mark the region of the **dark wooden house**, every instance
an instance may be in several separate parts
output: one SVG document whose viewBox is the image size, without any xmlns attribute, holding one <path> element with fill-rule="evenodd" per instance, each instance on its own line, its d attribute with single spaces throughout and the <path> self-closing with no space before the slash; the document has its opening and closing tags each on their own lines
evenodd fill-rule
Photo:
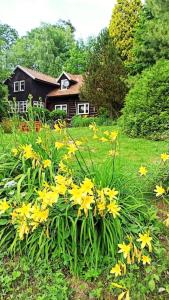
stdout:
<svg viewBox="0 0 169 300">
<path fill-rule="evenodd" d="M 58 109 L 65 111 L 69 120 L 76 114 L 81 115 L 88 115 L 90 116 L 95 114 L 95 110 L 93 106 L 88 102 L 84 102 L 80 100 L 79 96 L 81 87 L 83 83 L 83 79 L 82 75 L 74 75 L 64 72 L 58 78 L 54 78 L 50 76 L 22 66 L 17 66 L 14 71 L 10 78 L 9 78 L 4 82 L 8 86 L 9 94 L 9 102 L 11 107 L 11 111 L 17 111 L 21 113 L 25 113 L 27 111 L 29 94 L 32 96 L 32 105 L 39 107 L 45 107 L 50 111 Z"/>
</svg>

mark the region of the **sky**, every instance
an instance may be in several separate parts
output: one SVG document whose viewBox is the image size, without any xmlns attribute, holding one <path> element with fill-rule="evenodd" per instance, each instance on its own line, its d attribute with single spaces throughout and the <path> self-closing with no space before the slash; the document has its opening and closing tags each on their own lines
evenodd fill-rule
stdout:
<svg viewBox="0 0 169 300">
<path fill-rule="evenodd" d="M 117 0 L 0 0 L 0 23 L 6 23 L 17 30 L 20 36 L 24 35 L 28 31 L 40 25 L 41 22 L 48 22 L 53 24 L 57 22 L 59 19 L 70 20 L 76 29 L 76 38 L 80 38 L 85 39 L 89 36 L 97 35 L 100 31 L 100 30 L 108 25 L 111 17 L 112 9 L 116 1 Z"/>
</svg>

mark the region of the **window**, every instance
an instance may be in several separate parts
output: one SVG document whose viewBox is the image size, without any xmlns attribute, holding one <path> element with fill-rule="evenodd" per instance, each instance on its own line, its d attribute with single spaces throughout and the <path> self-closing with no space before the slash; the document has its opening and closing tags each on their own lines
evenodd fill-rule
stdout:
<svg viewBox="0 0 169 300">
<path fill-rule="evenodd" d="M 67 89 L 69 86 L 69 81 L 66 79 L 62 80 L 61 81 L 61 90 Z"/>
<path fill-rule="evenodd" d="M 41 101 L 33 101 L 33 106 L 36 107 L 44 108 L 44 103 Z"/>
<path fill-rule="evenodd" d="M 89 114 L 89 103 L 79 103 L 77 109 L 77 114 Z"/>
<path fill-rule="evenodd" d="M 67 114 L 67 104 L 63 104 L 61 105 L 55 105 L 55 110 L 62 110 L 66 112 Z"/>
<path fill-rule="evenodd" d="M 23 81 L 18 81 L 14 82 L 14 92 L 26 91 L 25 90 L 25 80 L 21 80 Z"/>
<path fill-rule="evenodd" d="M 18 111 L 21 113 L 27 112 L 27 101 L 19 101 L 18 104 Z"/>
<path fill-rule="evenodd" d="M 23 80 L 21 81 L 20 82 L 20 91 L 25 91 L 25 81 Z"/>
<path fill-rule="evenodd" d="M 14 82 L 14 92 L 19 92 L 19 90 L 20 84 L 19 86 L 19 81 L 15 81 L 17 82 Z"/>
</svg>

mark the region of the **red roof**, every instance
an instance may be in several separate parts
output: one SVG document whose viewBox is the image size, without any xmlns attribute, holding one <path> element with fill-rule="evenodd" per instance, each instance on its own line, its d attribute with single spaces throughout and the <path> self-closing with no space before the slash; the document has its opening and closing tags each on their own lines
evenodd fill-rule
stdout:
<svg viewBox="0 0 169 300">
<path fill-rule="evenodd" d="M 58 85 L 57 83 L 57 79 L 53 77 L 52 77 L 49 75 L 44 74 L 35 70 L 29 69 L 31 68 L 23 67 L 18 65 L 15 69 L 18 68 L 22 70 L 24 72 L 29 76 L 35 80 L 39 80 L 44 82 L 53 84 Z"/>
<path fill-rule="evenodd" d="M 75 95 L 80 93 L 80 89 L 82 85 L 83 81 L 83 79 L 82 75 L 74 75 L 67 73 L 66 73 L 70 79 L 71 80 L 75 81 L 77 83 L 72 84 L 68 89 L 64 89 L 62 90 L 59 88 L 54 89 L 54 90 L 49 93 L 48 93 L 47 97 L 57 97 L 69 95 Z"/>
</svg>

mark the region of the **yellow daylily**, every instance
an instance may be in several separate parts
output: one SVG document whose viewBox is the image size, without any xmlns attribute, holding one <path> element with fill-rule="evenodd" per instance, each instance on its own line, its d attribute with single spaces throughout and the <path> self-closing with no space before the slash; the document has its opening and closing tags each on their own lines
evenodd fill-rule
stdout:
<svg viewBox="0 0 169 300">
<path fill-rule="evenodd" d="M 121 270 L 121 265 L 117 263 L 111 270 L 110 272 L 111 274 L 115 274 L 115 277 L 122 275 Z"/>
<path fill-rule="evenodd" d="M 156 197 L 163 196 L 161 195 L 165 194 L 165 189 L 161 186 L 156 185 L 156 189 L 154 189 L 155 194 L 156 192 Z"/>
<path fill-rule="evenodd" d="M 43 167 L 46 168 L 50 167 L 51 165 L 51 160 L 47 159 L 48 160 L 44 160 L 43 163 Z"/>
<path fill-rule="evenodd" d="M 115 218 L 120 215 L 119 212 L 121 209 L 121 208 L 117 203 L 115 199 L 114 201 L 113 201 L 108 205 L 107 206 L 108 212 L 113 215 L 114 219 Z"/>
<path fill-rule="evenodd" d="M 142 176 L 146 176 L 146 175 L 148 171 L 146 167 L 142 166 L 139 168 L 139 174 Z"/>
<path fill-rule="evenodd" d="M 152 250 L 152 244 L 151 246 L 152 237 L 149 236 L 149 232 L 147 232 L 143 234 L 139 234 L 139 239 L 136 240 L 140 242 L 141 242 L 141 247 L 142 249 L 146 247 L 146 245 L 148 246 L 150 253 Z"/>
<path fill-rule="evenodd" d="M 151 262 L 151 258 L 149 256 L 143 255 L 142 258 L 143 265 L 150 264 Z"/>
<path fill-rule="evenodd" d="M 6 200 L 6 198 L 2 200 L 0 200 L 0 215 L 7 211 L 9 208 L 10 207 Z"/>
<path fill-rule="evenodd" d="M 162 153 L 161 156 L 161 158 L 164 162 L 169 159 L 169 154 L 165 153 Z"/>
<path fill-rule="evenodd" d="M 118 244 L 118 247 L 121 249 L 117 252 L 119 253 L 123 253 L 124 258 L 127 258 L 129 254 L 131 249 L 131 245 L 130 244 L 126 245 L 123 241 L 123 244 Z"/>
</svg>

